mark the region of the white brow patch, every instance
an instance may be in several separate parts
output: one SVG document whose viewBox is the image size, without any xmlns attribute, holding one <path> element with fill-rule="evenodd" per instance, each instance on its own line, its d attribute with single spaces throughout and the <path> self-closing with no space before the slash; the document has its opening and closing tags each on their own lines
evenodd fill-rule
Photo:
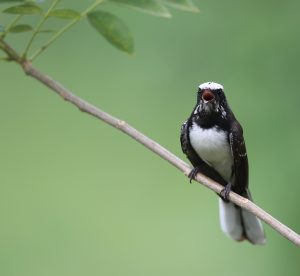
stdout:
<svg viewBox="0 0 300 276">
<path fill-rule="evenodd" d="M 224 87 L 220 84 L 213 82 L 205 82 L 207 83 L 200 84 L 199 87 L 202 90 L 208 89 L 211 90 L 216 90 L 220 89 L 224 90 Z"/>
</svg>

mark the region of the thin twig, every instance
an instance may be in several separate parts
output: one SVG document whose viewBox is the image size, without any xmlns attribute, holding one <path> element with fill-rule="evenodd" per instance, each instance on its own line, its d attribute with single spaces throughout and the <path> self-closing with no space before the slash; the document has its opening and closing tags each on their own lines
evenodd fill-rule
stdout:
<svg viewBox="0 0 300 276">
<path fill-rule="evenodd" d="M 59 95 L 65 100 L 71 103 L 82 111 L 91 115 L 120 130 L 158 155 L 167 161 L 181 171 L 186 175 L 190 174 L 191 168 L 187 164 L 162 146 L 137 130 L 124 121 L 114 117 L 75 95 L 56 81 L 33 67 L 29 61 L 25 61 L 18 57 L 13 49 L 2 40 L 0 38 L 0 48 L 4 50 L 8 55 L 22 66 L 25 73 L 34 78 L 48 87 Z M 281 234 L 281 235 L 300 247 L 300 236 L 295 232 L 283 224 L 249 200 L 233 192 L 230 192 L 229 197 L 230 201 L 252 213 L 265 222 Z M 196 177 L 197 181 L 215 192 L 219 194 L 224 187 L 202 174 L 198 173 Z"/>
<path fill-rule="evenodd" d="M 83 18 L 91 11 L 101 4 L 104 0 L 97 0 L 85 10 L 81 13 L 79 18 L 76 18 L 72 20 L 68 23 L 61 29 L 57 32 L 42 46 L 31 56 L 30 60 L 32 61 L 34 60 L 45 50 L 53 43 L 59 38 L 67 31 L 77 23 Z"/>
<path fill-rule="evenodd" d="M 12 27 L 14 27 L 17 22 L 21 19 L 23 15 L 17 15 L 13 21 L 5 28 L 5 30 L 1 36 L 2 39 L 4 39 L 9 32 Z"/>
<path fill-rule="evenodd" d="M 22 56 L 24 58 L 26 58 L 27 55 L 33 42 L 35 38 L 38 34 L 41 29 L 47 20 L 49 16 L 49 15 L 52 11 L 58 4 L 61 1 L 59 0 L 54 0 L 52 4 L 51 4 L 49 8 L 41 20 L 37 25 L 28 43 Z"/>
</svg>

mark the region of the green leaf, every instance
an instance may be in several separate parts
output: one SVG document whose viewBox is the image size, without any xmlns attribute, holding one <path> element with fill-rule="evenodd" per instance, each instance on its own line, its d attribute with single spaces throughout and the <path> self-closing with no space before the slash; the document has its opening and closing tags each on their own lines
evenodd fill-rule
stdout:
<svg viewBox="0 0 300 276">
<path fill-rule="evenodd" d="M 109 41 L 113 45 L 119 49 L 128 53 L 133 53 L 134 45 L 133 38 L 128 28 L 124 22 L 120 19 L 114 15 L 110 13 L 101 11 L 96 11 L 88 14 L 88 19 L 91 25 Z"/>
<path fill-rule="evenodd" d="M 5 27 L 1 25 L 0 26 L 0 32 L 4 32 L 5 31 Z"/>
<path fill-rule="evenodd" d="M 51 11 L 49 15 L 50 17 L 54 17 L 64 19 L 73 19 L 80 18 L 80 13 L 77 12 L 77 11 L 70 9 L 58 9 Z"/>
<path fill-rule="evenodd" d="M 161 2 L 166 4 L 176 9 L 177 9 L 190 12 L 199 12 L 199 10 L 197 6 L 190 0 L 161 0 Z"/>
<path fill-rule="evenodd" d="M 15 14 L 29 15 L 34 14 L 42 14 L 43 10 L 38 6 L 32 3 L 26 3 L 21 5 L 10 7 L 8 8 L 3 11 L 4 13 Z"/>
<path fill-rule="evenodd" d="M 19 33 L 23 32 L 32 31 L 33 29 L 30 25 L 24 24 L 18 24 L 20 25 L 16 25 L 10 28 L 9 31 L 9 32 L 14 33 Z"/>
<path fill-rule="evenodd" d="M 112 2 L 113 2 L 130 7 L 137 9 L 137 10 L 145 12 L 152 15 L 169 18 L 172 16 L 165 6 L 161 4 L 162 3 L 157 0 L 108 0 Z"/>
</svg>

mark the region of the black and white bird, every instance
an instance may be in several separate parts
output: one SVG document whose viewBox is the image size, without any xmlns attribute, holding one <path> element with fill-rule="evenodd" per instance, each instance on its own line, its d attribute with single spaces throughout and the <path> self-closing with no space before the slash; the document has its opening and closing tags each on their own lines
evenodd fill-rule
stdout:
<svg viewBox="0 0 300 276">
<path fill-rule="evenodd" d="M 228 201 L 229 192 L 233 191 L 248 199 L 252 200 L 248 185 L 248 159 L 244 140 L 242 127 L 236 119 L 227 102 L 222 85 L 212 82 L 200 84 L 197 96 L 197 102 L 189 118 L 181 127 L 181 146 L 183 151 L 194 167 L 189 176 L 191 181 L 199 171 L 200 172 L 224 186 L 219 199 L 219 208 L 221 229 L 228 236 L 237 241 L 241 241 L 246 239 L 253 244 L 264 244 L 266 240 L 262 224 L 258 218 L 247 211 L 239 207 Z"/>
</svg>

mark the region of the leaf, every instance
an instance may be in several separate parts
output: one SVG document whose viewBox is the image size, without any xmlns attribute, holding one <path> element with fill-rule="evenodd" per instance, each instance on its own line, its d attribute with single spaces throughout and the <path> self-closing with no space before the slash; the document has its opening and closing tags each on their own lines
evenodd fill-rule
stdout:
<svg viewBox="0 0 300 276">
<path fill-rule="evenodd" d="M 149 14 L 162 17 L 169 18 L 171 17 L 171 15 L 167 8 L 163 5 L 157 0 L 108 0 L 110 1 L 119 4 L 134 8 L 140 11 L 145 12 Z"/>
<path fill-rule="evenodd" d="M 1 25 L 0 26 L 0 32 L 4 32 L 5 31 L 5 27 Z"/>
<path fill-rule="evenodd" d="M 54 17 L 62 19 L 73 19 L 80 18 L 80 13 L 77 12 L 77 11 L 70 9 L 58 9 L 51 11 L 49 15 L 50 17 Z"/>
<path fill-rule="evenodd" d="M 197 6 L 190 0 L 161 0 L 161 2 L 166 4 L 176 9 L 177 9 L 190 12 L 199 12 L 199 10 Z"/>
<path fill-rule="evenodd" d="M 9 31 L 9 32 L 14 33 L 18 33 L 25 32 L 33 30 L 33 29 L 30 25 L 24 24 L 18 24 L 20 25 L 16 25 L 10 28 Z"/>
<path fill-rule="evenodd" d="M 21 5 L 10 7 L 8 8 L 3 11 L 4 13 L 15 14 L 29 15 L 34 14 L 42 14 L 43 10 L 38 6 L 32 3 L 26 3 Z"/>
<path fill-rule="evenodd" d="M 113 45 L 119 49 L 128 53 L 133 53 L 134 45 L 133 38 L 128 28 L 124 22 L 120 19 L 114 15 L 110 13 L 101 11 L 96 11 L 88 14 L 88 19 L 91 25 L 109 41 Z"/>
</svg>

